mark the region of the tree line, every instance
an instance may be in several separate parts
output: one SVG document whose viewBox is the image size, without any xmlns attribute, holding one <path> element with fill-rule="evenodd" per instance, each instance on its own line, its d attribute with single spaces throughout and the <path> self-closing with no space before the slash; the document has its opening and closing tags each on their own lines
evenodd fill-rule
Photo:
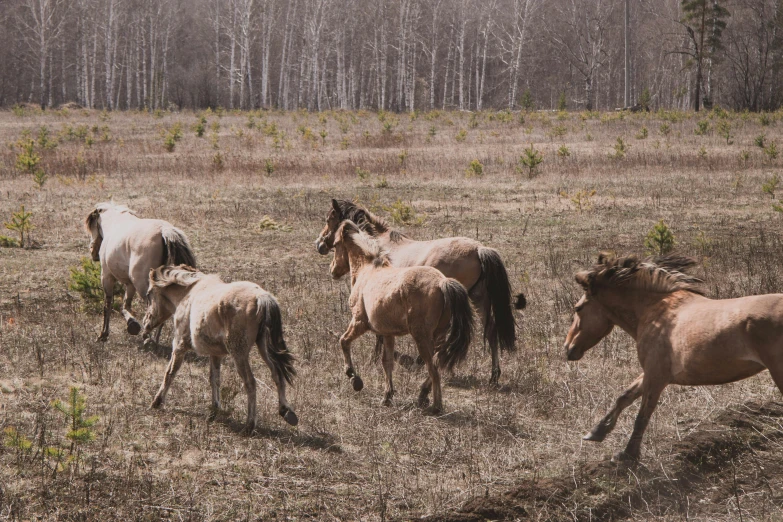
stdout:
<svg viewBox="0 0 783 522">
<path fill-rule="evenodd" d="M 687 109 L 713 106 L 756 111 L 779 109 L 783 95 L 783 0 L 3 0 L 0 4 L 0 105 L 32 103 L 51 108 L 67 102 L 107 110 L 223 107 L 247 109 L 266 108 L 322 110 L 363 108 L 402 111 L 442 109 L 474 110 L 566 107 L 570 109 L 603 110 L 630 105 Z"/>
</svg>

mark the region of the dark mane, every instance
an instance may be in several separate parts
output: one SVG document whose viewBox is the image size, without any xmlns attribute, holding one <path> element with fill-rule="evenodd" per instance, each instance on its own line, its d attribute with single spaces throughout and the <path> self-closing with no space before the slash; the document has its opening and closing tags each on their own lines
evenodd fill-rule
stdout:
<svg viewBox="0 0 783 522">
<path fill-rule="evenodd" d="M 677 254 L 641 259 L 634 255 L 622 257 L 609 256 L 601 254 L 597 263 L 586 273 L 590 291 L 595 291 L 598 286 L 625 286 L 660 293 L 668 293 L 683 290 L 703 296 L 704 292 L 699 286 L 703 281 L 687 273 L 691 269 L 698 264 L 695 259 Z"/>
<path fill-rule="evenodd" d="M 388 254 L 378 243 L 374 238 L 364 231 L 360 229 L 358 225 L 349 220 L 344 220 L 341 225 L 343 238 L 348 240 L 361 249 L 366 257 L 372 260 L 373 266 L 378 267 L 391 266 Z"/>
<path fill-rule="evenodd" d="M 340 220 L 349 220 L 356 224 L 361 230 L 374 237 L 389 231 L 391 241 L 396 243 L 407 236 L 401 232 L 390 227 L 387 221 L 371 212 L 365 208 L 352 202 L 345 200 L 335 200 L 341 212 Z"/>
</svg>

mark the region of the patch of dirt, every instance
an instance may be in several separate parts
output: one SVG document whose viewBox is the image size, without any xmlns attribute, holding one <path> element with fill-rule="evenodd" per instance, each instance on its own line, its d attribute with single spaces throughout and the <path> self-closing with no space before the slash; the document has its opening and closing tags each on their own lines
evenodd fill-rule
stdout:
<svg viewBox="0 0 783 522">
<path fill-rule="evenodd" d="M 673 445 L 671 463 L 664 469 L 649 469 L 644 465 L 645 459 L 635 466 L 630 467 L 608 461 L 586 463 L 576 466 L 572 474 L 526 481 L 501 495 L 478 497 L 466 502 L 459 511 L 423 518 L 428 522 L 482 522 L 488 520 L 541 520 L 618 521 L 645 514 L 651 516 L 725 516 L 736 508 L 738 501 L 743 512 L 748 512 L 740 499 L 750 495 L 764 495 L 768 503 L 779 508 L 783 507 L 783 493 L 780 482 L 783 466 L 780 455 L 783 444 L 783 403 L 751 403 L 721 412 L 712 422 L 703 423 L 692 433 Z"/>
</svg>

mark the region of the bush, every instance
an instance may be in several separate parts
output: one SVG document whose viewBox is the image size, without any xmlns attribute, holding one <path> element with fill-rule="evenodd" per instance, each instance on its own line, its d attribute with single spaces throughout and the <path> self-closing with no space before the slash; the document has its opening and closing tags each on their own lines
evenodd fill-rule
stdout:
<svg viewBox="0 0 783 522">
<path fill-rule="evenodd" d="M 529 148 L 524 149 L 524 154 L 520 156 L 519 163 L 524 167 L 528 169 L 528 177 L 532 179 L 538 166 L 543 162 L 543 158 L 540 152 L 534 148 L 532 142 Z M 518 167 L 518 171 L 522 169 Z"/>
<path fill-rule="evenodd" d="M 477 159 L 473 159 L 470 163 L 466 171 L 467 176 L 472 177 L 474 176 L 479 177 L 483 175 L 483 164 Z"/>
<path fill-rule="evenodd" d="M 384 207 L 390 214 L 392 222 L 397 225 L 421 225 L 425 221 L 423 217 L 417 215 L 413 207 L 403 202 L 398 198 L 397 201 L 388 207 Z"/>
<path fill-rule="evenodd" d="M 672 232 L 663 220 L 660 220 L 648 233 L 644 241 L 644 245 L 648 250 L 651 253 L 655 255 L 664 255 L 672 251 L 676 243 L 675 238 Z"/>
<path fill-rule="evenodd" d="M 83 303 L 83 310 L 98 313 L 103 309 L 104 294 L 101 281 L 101 270 L 100 263 L 93 261 L 88 257 L 82 257 L 80 260 L 80 265 L 70 267 L 70 278 L 67 285 L 68 289 L 79 294 Z M 114 289 L 114 294 L 121 294 L 125 291 L 120 283 L 116 281 Z"/>
</svg>

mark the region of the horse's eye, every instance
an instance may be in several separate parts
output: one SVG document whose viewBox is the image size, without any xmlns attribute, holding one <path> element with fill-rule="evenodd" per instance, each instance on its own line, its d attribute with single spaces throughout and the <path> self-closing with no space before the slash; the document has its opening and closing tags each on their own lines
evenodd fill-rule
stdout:
<svg viewBox="0 0 783 522">
<path fill-rule="evenodd" d="M 575 306 L 574 311 L 577 313 L 579 313 L 582 309 L 584 305 L 577 305 L 579 306 Z"/>
</svg>

